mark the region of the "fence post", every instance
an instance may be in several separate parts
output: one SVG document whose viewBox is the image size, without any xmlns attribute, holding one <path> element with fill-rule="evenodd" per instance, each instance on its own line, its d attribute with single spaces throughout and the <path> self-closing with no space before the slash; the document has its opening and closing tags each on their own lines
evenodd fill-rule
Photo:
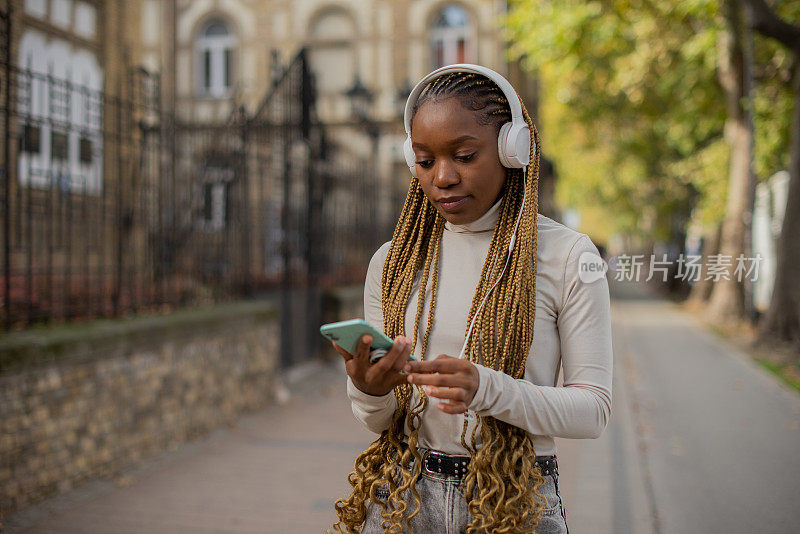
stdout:
<svg viewBox="0 0 800 534">
<path fill-rule="evenodd" d="M 279 130 L 282 135 L 283 164 L 282 175 L 282 202 L 281 223 L 282 233 L 281 246 L 282 262 L 283 266 L 281 294 L 281 361 L 282 367 L 286 368 L 291 365 L 293 344 L 291 342 L 292 337 L 291 304 L 291 256 L 290 233 L 290 203 L 291 199 L 290 190 L 291 185 L 290 176 L 291 169 L 290 160 L 289 140 L 285 126 Z"/>
<path fill-rule="evenodd" d="M 10 145 L 11 85 L 10 81 L 11 75 L 11 54 L 13 2 L 8 1 L 5 14 L 0 15 L 0 22 L 4 27 L 6 37 L 4 55 L 2 59 L 4 71 L 4 130 L 3 165 L 0 169 L 0 178 L 3 184 L 3 199 L 4 207 L 3 211 L 4 253 L 3 261 L 4 307 L 5 311 L 4 326 L 6 330 L 11 330 L 10 285 L 10 182 L 12 175 L 10 171 Z"/>
<path fill-rule="evenodd" d="M 319 193 L 316 174 L 319 151 L 314 142 L 314 137 L 311 129 L 313 117 L 312 112 L 315 98 L 313 82 L 307 59 L 306 49 L 302 49 L 300 53 L 301 63 L 301 89 L 302 113 L 301 132 L 308 149 L 307 176 L 306 193 L 307 229 L 305 259 L 307 267 L 306 300 L 306 332 L 309 354 L 316 354 L 320 345 L 320 337 L 317 331 L 321 318 L 321 290 L 318 277 L 320 273 L 318 262 L 320 254 L 319 248 L 324 245 L 318 234 L 320 230 L 321 199 Z"/>
<path fill-rule="evenodd" d="M 243 104 L 240 108 L 239 116 L 241 123 L 241 159 L 240 163 L 242 180 L 241 205 L 241 211 L 240 218 L 244 223 L 244 229 L 240 228 L 242 243 L 242 260 L 244 271 L 242 288 L 246 297 L 252 293 L 251 277 L 250 252 L 251 238 L 253 231 L 252 222 L 249 215 L 250 211 L 249 206 L 250 199 L 248 154 L 249 140 L 249 125 L 250 121 L 245 108 Z"/>
</svg>

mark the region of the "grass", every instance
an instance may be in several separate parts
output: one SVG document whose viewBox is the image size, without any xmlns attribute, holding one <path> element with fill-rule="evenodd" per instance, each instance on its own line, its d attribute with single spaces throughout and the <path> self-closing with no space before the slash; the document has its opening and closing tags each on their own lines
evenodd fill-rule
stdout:
<svg viewBox="0 0 800 534">
<path fill-rule="evenodd" d="M 757 358 L 758 363 L 763 367 L 772 373 L 788 385 L 800 393 L 800 364 L 797 362 L 787 362 L 783 363 L 771 360 L 767 358 Z"/>
</svg>

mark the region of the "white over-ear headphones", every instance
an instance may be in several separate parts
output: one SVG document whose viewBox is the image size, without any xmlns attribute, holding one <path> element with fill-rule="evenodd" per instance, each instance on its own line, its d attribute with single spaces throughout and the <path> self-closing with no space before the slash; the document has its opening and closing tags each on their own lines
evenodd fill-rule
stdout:
<svg viewBox="0 0 800 534">
<path fill-rule="evenodd" d="M 504 94 L 510 106 L 512 121 L 502 125 L 498 137 L 498 153 L 501 164 L 508 168 L 524 168 L 529 164 L 531 143 L 530 130 L 522 114 L 522 108 L 517 93 L 508 81 L 500 74 L 488 68 L 473 64 L 453 64 L 436 69 L 421 79 L 414 88 L 407 99 L 404 115 L 404 124 L 407 135 L 403 148 L 405 158 L 412 175 L 417 178 L 416 165 L 416 158 L 412 147 L 411 134 L 411 118 L 412 110 L 420 94 L 428 82 L 440 75 L 452 72 L 470 72 L 482 75 L 494 81 Z"/>
<path fill-rule="evenodd" d="M 407 134 L 403 149 L 405 158 L 412 175 L 418 177 L 416 171 L 416 157 L 412 149 L 411 132 L 411 115 L 413 107 L 426 84 L 439 75 L 451 72 L 471 72 L 485 76 L 495 82 L 505 95 L 511 109 L 512 121 L 502 125 L 498 137 L 498 153 L 501 164 L 508 168 L 522 168 L 524 180 L 530 159 L 531 139 L 530 130 L 522 114 L 522 107 L 518 95 L 509 82 L 497 72 L 482 66 L 471 64 L 453 64 L 436 69 L 423 78 L 415 87 L 409 96 L 405 107 L 404 120 L 405 130 Z M 458 357 L 463 358 L 473 328 L 483 306 L 504 275 L 508 267 L 516 241 L 517 231 L 525 205 L 527 194 L 525 194 L 514 226 L 501 273 L 482 300 L 471 321 L 462 347 Z"/>
</svg>

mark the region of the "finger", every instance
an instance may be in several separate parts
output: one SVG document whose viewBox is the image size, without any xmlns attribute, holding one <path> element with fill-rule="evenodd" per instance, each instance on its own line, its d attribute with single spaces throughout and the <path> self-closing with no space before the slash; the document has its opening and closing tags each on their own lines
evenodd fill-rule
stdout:
<svg viewBox="0 0 800 534">
<path fill-rule="evenodd" d="M 453 414 L 458 414 L 466 412 L 466 405 L 462 402 L 455 402 L 451 401 L 447 403 L 443 401 L 437 404 L 437 408 L 442 411 L 446 413 Z"/>
<path fill-rule="evenodd" d="M 393 361 L 397 355 L 401 354 L 410 346 L 411 340 L 404 336 L 398 335 L 394 340 L 392 345 L 387 353 Z"/>
<path fill-rule="evenodd" d="M 371 344 L 373 340 L 372 336 L 368 334 L 364 334 L 361 338 L 357 346 L 355 356 L 359 361 L 363 362 L 368 360 L 370 349 Z"/>
<path fill-rule="evenodd" d="M 406 343 L 405 348 L 399 351 L 393 362 L 392 366 L 392 370 L 401 372 L 411 353 L 413 347 L 411 345 L 411 341 L 408 337 L 403 337 L 403 339 Z"/>
<path fill-rule="evenodd" d="M 428 396 L 440 399 L 448 399 L 456 401 L 463 402 L 466 400 L 466 392 L 463 388 L 457 387 L 442 387 L 424 386 L 424 390 Z"/>
<path fill-rule="evenodd" d="M 465 377 L 463 375 L 451 373 L 436 374 L 418 373 L 409 374 L 407 378 L 408 382 L 417 385 L 424 385 L 448 387 L 453 387 L 468 388 L 470 384 L 469 380 Z"/>
<path fill-rule="evenodd" d="M 344 358 L 345 362 L 350 361 L 353 357 L 353 355 L 349 353 L 341 347 L 336 344 L 335 342 L 331 342 L 335 350 Z"/>
<path fill-rule="evenodd" d="M 366 373 L 365 378 L 369 383 L 378 377 L 382 376 L 391 369 L 397 357 L 399 357 L 406 349 L 408 342 L 406 338 L 398 337 L 394 344 L 390 352 L 394 352 L 394 355 L 387 354 L 370 367 Z"/>
<path fill-rule="evenodd" d="M 411 373 L 425 373 L 448 372 L 455 372 L 463 367 L 465 361 L 457 358 L 453 358 L 446 355 L 441 355 L 434 360 L 418 361 L 410 361 L 405 365 L 405 370 Z"/>
</svg>

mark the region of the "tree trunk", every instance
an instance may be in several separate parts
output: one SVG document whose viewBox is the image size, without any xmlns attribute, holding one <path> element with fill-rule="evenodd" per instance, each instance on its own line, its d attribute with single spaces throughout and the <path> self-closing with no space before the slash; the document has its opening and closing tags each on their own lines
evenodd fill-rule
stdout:
<svg viewBox="0 0 800 534">
<path fill-rule="evenodd" d="M 796 67 L 793 77 L 794 103 L 790 150 L 789 183 L 786 208 L 781 231 L 777 244 L 776 256 L 777 260 L 774 287 L 770 305 L 759 327 L 759 341 L 779 340 L 793 342 L 800 354 L 800 68 Z"/>
<path fill-rule="evenodd" d="M 739 0 L 746 12 L 749 26 L 765 36 L 776 40 L 792 51 L 795 68 L 792 79 L 792 89 L 794 93 L 794 105 L 790 146 L 789 185 L 786 208 L 780 236 L 777 244 L 775 281 L 770 305 L 759 326 L 759 343 L 772 340 L 793 342 L 800 356 L 800 238 L 800 160 L 800 65 L 800 26 L 793 25 L 779 18 L 769 7 L 764 0 Z"/>
<path fill-rule="evenodd" d="M 727 267 L 720 267 L 720 271 L 727 271 L 727 275 L 711 280 L 713 284 L 708 310 L 709 317 L 715 322 L 737 321 L 744 317 L 744 290 L 742 282 L 734 274 L 736 258 L 744 252 L 745 216 L 749 199 L 752 133 L 748 125 L 743 102 L 746 97 L 741 7 L 733 0 L 727 0 L 723 6 L 728 30 L 722 34 L 719 69 L 719 78 L 725 92 L 728 112 L 725 134 L 731 149 L 728 195 L 725 218 L 723 222 L 720 244 L 720 265 L 731 264 Z"/>
<path fill-rule="evenodd" d="M 703 239 L 702 260 L 699 277 L 693 286 L 688 299 L 691 306 L 696 307 L 704 306 L 709 298 L 713 285 L 710 280 L 706 280 L 708 259 L 711 256 L 719 253 L 722 225 L 720 224 L 705 234 Z"/>
</svg>

